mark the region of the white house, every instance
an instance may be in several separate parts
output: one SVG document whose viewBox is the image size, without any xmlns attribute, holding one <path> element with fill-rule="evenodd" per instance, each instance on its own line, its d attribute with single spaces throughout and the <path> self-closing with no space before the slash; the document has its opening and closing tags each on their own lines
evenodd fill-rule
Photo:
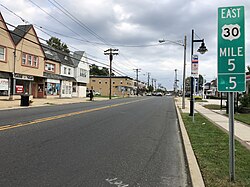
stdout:
<svg viewBox="0 0 250 187">
<path fill-rule="evenodd" d="M 73 55 L 72 60 L 74 64 L 74 75 L 76 82 L 73 82 L 72 88 L 72 96 L 75 97 L 86 97 L 87 82 L 88 84 L 89 82 L 89 70 L 90 70 L 86 55 L 87 54 L 83 51 L 75 51 Z"/>
<path fill-rule="evenodd" d="M 66 78 L 62 80 L 61 81 L 61 97 L 67 97 L 71 98 L 73 95 L 72 96 L 73 86 L 73 82 L 75 82 L 76 81 L 74 77 L 75 77 L 75 73 L 74 69 L 75 67 L 73 62 L 69 54 L 64 53 L 60 52 L 62 53 L 58 53 L 58 56 L 60 60 L 61 64 L 60 71 L 60 75 Z"/>
</svg>

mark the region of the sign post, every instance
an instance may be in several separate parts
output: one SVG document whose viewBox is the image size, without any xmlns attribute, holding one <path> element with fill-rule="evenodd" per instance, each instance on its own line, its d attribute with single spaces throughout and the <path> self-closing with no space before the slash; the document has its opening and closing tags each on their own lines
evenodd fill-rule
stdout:
<svg viewBox="0 0 250 187">
<path fill-rule="evenodd" d="M 200 77 L 199 76 L 198 71 L 198 55 L 192 55 L 192 59 L 191 70 L 191 75 L 193 78 L 193 83 L 191 84 L 195 85 L 193 87 L 193 93 L 195 93 L 196 87 L 196 78 Z M 194 124 L 194 111 L 192 114 L 192 120 Z M 193 103 L 195 103 L 195 100 L 193 95 Z"/>
<path fill-rule="evenodd" d="M 235 155 L 234 134 L 234 92 L 244 92 L 246 87 L 245 72 L 245 42 L 244 19 L 244 6 L 236 6 L 234 7 L 222 7 L 218 9 L 218 69 L 218 92 L 229 92 L 229 166 L 230 182 L 235 180 Z"/>
</svg>

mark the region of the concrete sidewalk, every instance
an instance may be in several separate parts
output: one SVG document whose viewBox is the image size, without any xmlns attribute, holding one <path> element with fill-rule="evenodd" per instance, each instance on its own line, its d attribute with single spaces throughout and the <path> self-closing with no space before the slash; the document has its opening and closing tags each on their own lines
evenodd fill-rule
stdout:
<svg viewBox="0 0 250 187">
<path fill-rule="evenodd" d="M 34 98 L 30 100 L 32 101 L 28 107 L 30 107 L 47 106 L 51 105 L 66 104 L 74 103 L 89 102 L 93 102 L 88 98 L 65 98 L 53 97 L 49 97 L 47 98 Z M 0 100 L 0 110 L 10 109 L 23 108 L 24 108 L 24 106 L 20 106 L 21 100 L 20 98 L 16 98 L 15 100 L 9 100 L 8 97 L 2 97 L 1 95 Z M 94 101 L 97 101 L 108 100 L 108 98 L 96 97 L 94 97 Z"/>
<path fill-rule="evenodd" d="M 203 105 L 212 104 L 216 104 L 220 105 L 220 100 L 215 100 L 205 99 L 209 102 L 196 102 L 195 105 L 194 109 L 202 115 L 214 123 L 219 127 L 225 131 L 228 132 L 229 130 L 229 121 L 228 117 L 223 115 L 218 112 L 215 112 L 211 110 L 205 108 Z M 241 122 L 239 122 L 235 120 L 234 122 L 235 130 L 235 136 L 236 138 L 250 149 L 250 125 L 245 124 Z M 189 110 L 190 103 L 186 98 L 185 103 L 185 108 L 183 111 L 182 106 L 182 98 L 180 97 L 175 99 L 178 107 L 182 110 L 183 113 L 187 113 L 191 112 Z M 225 104 L 225 101 L 223 101 L 223 104 Z"/>
</svg>

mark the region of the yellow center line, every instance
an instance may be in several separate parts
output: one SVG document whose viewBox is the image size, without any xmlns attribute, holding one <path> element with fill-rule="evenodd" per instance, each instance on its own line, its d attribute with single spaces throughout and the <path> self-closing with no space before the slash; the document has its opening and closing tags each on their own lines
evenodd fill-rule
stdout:
<svg viewBox="0 0 250 187">
<path fill-rule="evenodd" d="M 110 105 L 102 107 L 91 109 L 80 111 L 64 114 L 59 115 L 55 116 L 48 117 L 32 120 L 34 121 L 19 123 L 11 125 L 8 125 L 0 126 L 0 131 L 3 131 L 15 128 L 22 127 L 39 123 L 47 121 L 50 121 L 63 118 L 72 116 L 82 114 L 93 112 L 115 107 L 124 105 L 141 101 L 149 99 L 150 98 L 144 99 L 139 100 L 126 102 L 117 104 Z"/>
</svg>

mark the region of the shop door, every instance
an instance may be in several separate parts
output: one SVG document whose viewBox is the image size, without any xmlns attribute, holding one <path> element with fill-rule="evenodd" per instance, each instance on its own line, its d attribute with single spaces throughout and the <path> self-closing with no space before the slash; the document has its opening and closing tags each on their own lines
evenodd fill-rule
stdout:
<svg viewBox="0 0 250 187">
<path fill-rule="evenodd" d="M 32 94 L 35 99 L 37 96 L 36 92 L 37 88 L 37 87 L 36 83 L 32 83 Z"/>
<path fill-rule="evenodd" d="M 37 94 L 38 92 L 37 97 L 39 98 L 43 98 L 44 96 L 44 84 L 38 84 L 38 88 L 37 91 L 38 91 Z"/>
</svg>

